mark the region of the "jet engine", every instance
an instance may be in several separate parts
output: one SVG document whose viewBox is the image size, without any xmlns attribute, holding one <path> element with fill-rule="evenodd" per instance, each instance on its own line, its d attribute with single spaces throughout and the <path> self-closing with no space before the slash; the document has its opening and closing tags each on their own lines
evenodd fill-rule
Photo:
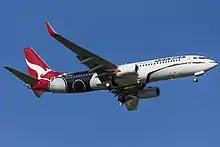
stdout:
<svg viewBox="0 0 220 147">
<path fill-rule="evenodd" d="M 67 86 L 65 81 L 63 80 L 65 79 L 60 78 L 57 78 L 53 79 L 50 83 L 49 87 L 49 91 L 56 93 L 66 93 L 66 88 Z"/>
<path fill-rule="evenodd" d="M 145 87 L 144 89 L 140 90 L 139 90 L 137 95 L 140 99 L 144 99 L 156 97 L 160 95 L 160 89 L 157 87 Z"/>
<path fill-rule="evenodd" d="M 139 67 L 137 66 L 139 65 L 131 64 L 124 64 L 126 65 L 122 65 L 117 68 L 119 69 L 116 69 L 116 72 L 117 76 L 127 76 L 132 75 L 130 76 L 135 75 L 136 75 Z"/>
</svg>

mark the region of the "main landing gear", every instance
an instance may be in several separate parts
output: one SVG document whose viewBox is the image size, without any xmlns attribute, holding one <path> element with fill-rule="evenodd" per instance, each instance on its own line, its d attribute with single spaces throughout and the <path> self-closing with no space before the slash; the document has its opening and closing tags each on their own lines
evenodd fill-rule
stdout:
<svg viewBox="0 0 220 147">
<path fill-rule="evenodd" d="M 119 106 L 123 105 L 126 101 L 126 97 L 121 95 L 119 96 L 118 97 Z"/>
<path fill-rule="evenodd" d="M 109 91 L 110 93 L 112 89 L 112 84 L 108 82 L 105 84 L 105 86 Z"/>
<path fill-rule="evenodd" d="M 106 83 L 105 85 L 108 89 L 109 87 L 110 89 L 111 85 L 110 83 Z"/>
</svg>

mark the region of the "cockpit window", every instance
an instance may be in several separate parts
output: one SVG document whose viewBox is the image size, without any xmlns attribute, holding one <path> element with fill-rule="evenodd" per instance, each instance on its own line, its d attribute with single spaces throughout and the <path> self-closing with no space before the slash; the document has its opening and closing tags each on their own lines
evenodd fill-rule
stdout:
<svg viewBox="0 0 220 147">
<path fill-rule="evenodd" d="M 199 59 L 206 59 L 206 57 L 199 57 Z"/>
<path fill-rule="evenodd" d="M 198 57 L 193 57 L 193 59 L 198 59 Z"/>
</svg>

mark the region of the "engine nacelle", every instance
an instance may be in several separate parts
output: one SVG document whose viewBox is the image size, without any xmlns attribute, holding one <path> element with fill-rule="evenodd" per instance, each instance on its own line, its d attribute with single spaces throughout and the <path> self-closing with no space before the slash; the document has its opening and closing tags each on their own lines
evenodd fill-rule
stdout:
<svg viewBox="0 0 220 147">
<path fill-rule="evenodd" d="M 136 75 L 138 70 L 138 65 L 132 64 L 124 64 L 126 65 L 122 65 L 117 68 L 116 71 L 117 76 L 123 76 Z"/>
<path fill-rule="evenodd" d="M 49 91 L 56 93 L 66 93 L 66 88 L 67 86 L 65 81 L 63 80 L 65 79 L 59 78 L 55 78 L 55 79 L 51 81 L 49 87 Z"/>
<path fill-rule="evenodd" d="M 160 95 L 160 89 L 157 87 L 146 87 L 142 90 L 139 90 L 137 96 L 142 99 L 144 99 L 156 97 Z"/>
</svg>

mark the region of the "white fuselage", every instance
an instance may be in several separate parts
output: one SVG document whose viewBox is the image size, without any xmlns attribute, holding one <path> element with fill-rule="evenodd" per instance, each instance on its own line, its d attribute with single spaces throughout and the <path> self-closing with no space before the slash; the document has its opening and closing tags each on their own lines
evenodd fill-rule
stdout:
<svg viewBox="0 0 220 147">
<path fill-rule="evenodd" d="M 86 92 L 98 90 L 109 90 L 108 85 L 111 85 L 111 88 L 115 88 L 126 87 L 134 86 L 138 84 L 143 84 L 143 85 L 158 81 L 165 80 L 173 79 L 190 76 L 195 76 L 194 80 L 195 82 L 199 79 L 195 78 L 204 74 L 204 73 L 217 66 L 216 62 L 210 59 L 206 58 L 202 56 L 191 56 L 180 56 L 170 57 L 152 60 L 140 62 L 126 64 L 120 65 L 118 67 L 115 71 L 114 77 L 114 81 L 107 81 L 108 83 L 101 82 L 101 80 L 97 73 L 82 72 L 76 73 L 72 73 L 59 76 L 50 83 L 49 91 L 56 93 L 67 93 Z"/>
<path fill-rule="evenodd" d="M 121 71 L 117 74 L 119 75 L 116 79 L 117 83 L 122 86 L 131 85 L 139 83 L 144 83 L 157 82 L 157 81 L 173 79 L 190 76 L 199 76 L 199 72 L 204 73 L 209 70 L 218 65 L 217 64 L 216 62 L 203 56 L 194 55 L 188 55 L 186 56 L 180 56 L 170 57 L 152 60 L 140 62 L 125 64 L 118 66 L 118 69 Z M 121 72 L 122 74 L 124 69 L 124 71 L 130 71 L 128 68 L 134 67 L 135 65 L 139 67 L 138 68 L 136 75 L 132 74 L 131 74 L 129 78 L 129 75 L 119 76 Z M 98 81 L 100 80 L 96 79 L 98 83 Z"/>
</svg>

